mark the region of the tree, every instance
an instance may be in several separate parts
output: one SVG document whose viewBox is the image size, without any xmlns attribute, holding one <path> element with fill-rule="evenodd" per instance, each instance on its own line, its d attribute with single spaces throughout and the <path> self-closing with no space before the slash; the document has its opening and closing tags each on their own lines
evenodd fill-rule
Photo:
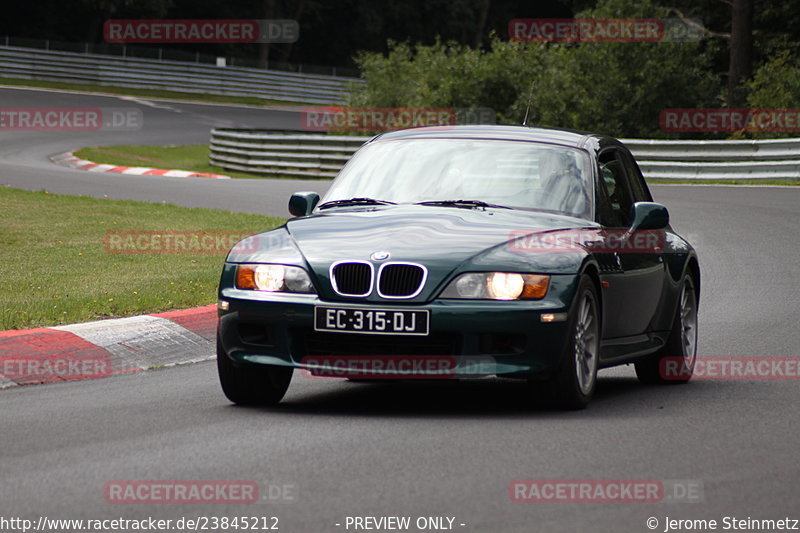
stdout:
<svg viewBox="0 0 800 533">
<path fill-rule="evenodd" d="M 746 99 L 746 92 L 740 85 L 743 80 L 750 77 L 753 71 L 753 5 L 752 0 L 732 0 L 732 11 L 728 81 L 727 85 L 729 106 L 734 107 L 742 105 Z"/>
<path fill-rule="evenodd" d="M 702 49 L 701 43 L 643 42 L 522 43 L 505 41 L 495 36 L 486 52 L 453 43 L 439 43 L 429 46 L 391 43 L 388 55 L 364 52 L 357 58 L 367 83 L 352 97 L 351 105 L 385 107 L 474 107 L 495 109 L 500 122 L 520 123 L 530 102 L 530 124 L 596 131 L 619 136 L 644 137 L 667 137 L 660 129 L 660 113 L 663 108 L 711 106 L 720 90 L 719 77 L 710 72 L 710 55 Z M 645 18 L 664 16 L 665 10 L 646 0 L 603 0 L 599 8 L 582 13 L 584 17 L 609 18 L 621 16 Z"/>
</svg>

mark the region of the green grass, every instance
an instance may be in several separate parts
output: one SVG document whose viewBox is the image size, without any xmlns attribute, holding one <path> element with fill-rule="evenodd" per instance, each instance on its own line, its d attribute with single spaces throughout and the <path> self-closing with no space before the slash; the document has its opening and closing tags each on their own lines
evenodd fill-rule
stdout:
<svg viewBox="0 0 800 533">
<path fill-rule="evenodd" d="M 800 186 L 800 181 L 792 180 L 704 180 L 693 180 L 663 179 L 647 179 L 647 184 L 672 184 L 695 185 L 770 185 L 793 186 Z"/>
<path fill-rule="evenodd" d="M 27 191 L 0 186 L 0 330 L 30 328 L 194 307 L 214 303 L 218 281 L 226 251 L 224 247 L 212 253 L 121 254 L 108 252 L 103 240 L 109 232 L 162 232 L 166 231 L 223 232 L 231 237 L 259 232 L 280 225 L 283 220 L 264 216 L 127 201 L 114 201 Z"/>
<path fill-rule="evenodd" d="M 134 166 L 182 170 L 226 175 L 235 178 L 262 179 L 266 177 L 238 171 L 232 171 L 208 164 L 209 150 L 208 145 L 158 146 L 118 145 L 106 147 L 87 147 L 74 152 L 77 157 L 101 164 L 113 164 L 121 166 Z"/>
<path fill-rule="evenodd" d="M 308 103 L 252 97 L 218 95 L 202 93 L 191 93 L 175 91 L 107 86 L 96 84 L 88 84 L 0 77 L 0 85 L 54 89 L 129 96 L 162 99 L 182 100 L 196 102 L 234 104 L 258 106 L 277 105 L 295 105 L 308 106 Z"/>
</svg>

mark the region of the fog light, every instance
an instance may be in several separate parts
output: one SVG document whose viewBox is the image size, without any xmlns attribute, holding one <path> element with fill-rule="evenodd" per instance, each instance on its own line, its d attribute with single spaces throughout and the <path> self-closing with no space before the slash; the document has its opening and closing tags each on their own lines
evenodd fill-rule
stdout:
<svg viewBox="0 0 800 533">
<path fill-rule="evenodd" d="M 541 316 L 541 322 L 546 323 L 566 321 L 567 317 L 567 313 L 543 313 Z"/>
<path fill-rule="evenodd" d="M 222 300 L 218 300 L 217 306 L 218 305 L 219 310 L 225 311 L 229 310 L 231 304 L 227 301 Z"/>
</svg>

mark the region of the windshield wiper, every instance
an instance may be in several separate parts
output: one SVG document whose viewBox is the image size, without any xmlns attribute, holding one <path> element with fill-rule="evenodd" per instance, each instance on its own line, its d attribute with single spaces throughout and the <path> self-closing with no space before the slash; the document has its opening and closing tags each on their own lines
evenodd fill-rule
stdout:
<svg viewBox="0 0 800 533">
<path fill-rule="evenodd" d="M 334 200 L 326 202 L 317 207 L 320 209 L 324 209 L 332 207 L 354 205 L 397 205 L 393 202 L 364 197 L 354 197 L 356 198 Z"/>
<path fill-rule="evenodd" d="M 478 200 L 460 200 L 439 200 L 420 202 L 415 205 L 444 206 L 449 206 L 461 208 L 474 208 L 478 207 L 489 208 L 494 208 L 513 209 L 510 207 L 501 205 L 493 204 Z"/>
</svg>

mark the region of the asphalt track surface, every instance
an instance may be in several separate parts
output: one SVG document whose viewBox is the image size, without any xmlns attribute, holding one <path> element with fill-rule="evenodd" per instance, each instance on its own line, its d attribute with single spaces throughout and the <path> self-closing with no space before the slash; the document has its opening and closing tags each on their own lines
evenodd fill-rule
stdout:
<svg viewBox="0 0 800 533">
<path fill-rule="evenodd" d="M 0 107 L 18 108 L 41 107 L 109 108 L 134 110 L 142 113 L 142 128 L 134 131 L 106 130 L 87 132 L 56 132 L 0 131 L 0 184 L 33 190 L 45 189 L 54 193 L 85 195 L 101 198 L 122 199 L 171 203 L 182 206 L 227 209 L 286 217 L 288 197 L 297 190 L 314 190 L 320 192 L 327 190 L 327 180 L 221 180 L 201 179 L 171 178 L 107 174 L 95 175 L 86 171 L 67 169 L 56 166 L 49 160 L 50 156 L 83 147 L 131 144 L 176 145 L 208 143 L 212 127 L 229 127 L 287 129 L 299 130 L 299 113 L 279 110 L 263 110 L 251 107 L 196 104 L 32 90 L 0 88 Z"/>
<path fill-rule="evenodd" d="M 800 518 L 800 463 L 798 459 L 799 381 L 695 381 L 686 386 L 646 387 L 638 383 L 630 367 L 602 371 L 595 400 L 586 411 L 563 413 L 530 404 L 524 386 L 501 380 L 436 384 L 363 384 L 296 376 L 282 405 L 267 410 L 231 406 L 220 393 L 213 363 L 200 364 L 98 380 L 0 390 L 0 517 L 107 518 L 258 515 L 279 517 L 280 532 L 344 531 L 346 516 L 455 516 L 455 530 L 481 532 L 593 532 L 648 531 L 647 518 L 656 517 L 663 532 L 665 519 L 716 519 L 721 530 L 723 517 L 769 519 Z M 800 284 L 798 271 L 800 188 L 653 186 L 655 199 L 669 206 L 675 228 L 698 247 L 703 275 L 700 315 L 700 356 L 798 356 Z M 174 203 L 282 215 L 288 193 L 296 189 L 322 190 L 320 182 L 182 180 L 84 173 L 50 165 L 47 155 L 89 144 L 152 143 L 182 144 L 206 142 L 211 125 L 265 125 L 292 120 L 291 114 L 183 104 L 164 104 L 181 112 L 144 105 L 146 127 L 140 132 L 103 135 L 0 132 L 0 183 L 31 189 Z M 680 480 L 703 488 L 693 503 L 513 503 L 507 493 L 514 479 L 619 479 Z M 104 500 L 103 487 L 110 480 L 253 480 L 262 485 L 291 485 L 294 500 L 246 505 L 110 504 Z M 120 105 L 99 103 L 100 97 L 0 90 L 1 106 Z"/>
</svg>

